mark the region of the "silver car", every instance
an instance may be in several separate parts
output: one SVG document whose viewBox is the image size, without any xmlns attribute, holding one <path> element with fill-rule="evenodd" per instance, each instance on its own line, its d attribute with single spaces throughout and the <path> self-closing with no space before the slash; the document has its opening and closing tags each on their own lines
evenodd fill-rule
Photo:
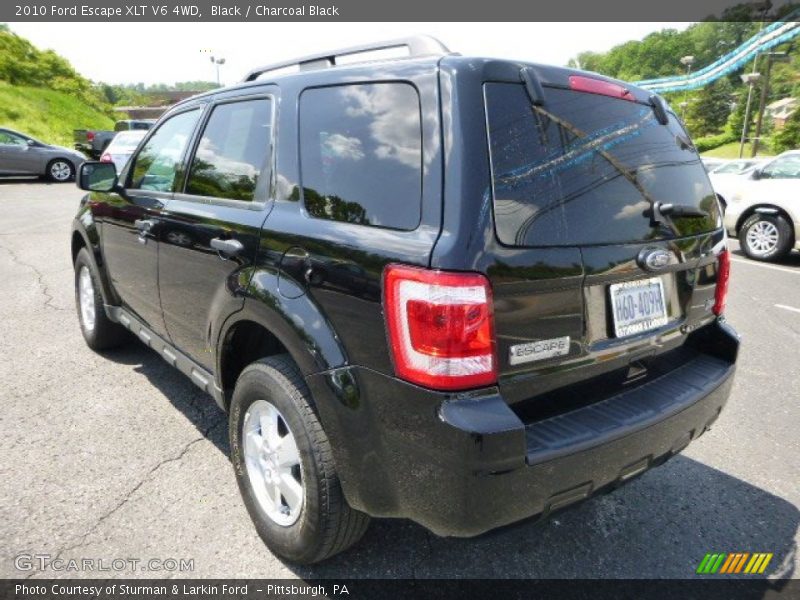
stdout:
<svg viewBox="0 0 800 600">
<path fill-rule="evenodd" d="M 82 154 L 71 149 L 47 144 L 24 134 L 5 128 L 0 128 L 0 176 L 19 175 L 27 175 L 44 176 L 55 182 L 65 182 L 74 179 L 77 170 L 86 159 Z"/>
</svg>

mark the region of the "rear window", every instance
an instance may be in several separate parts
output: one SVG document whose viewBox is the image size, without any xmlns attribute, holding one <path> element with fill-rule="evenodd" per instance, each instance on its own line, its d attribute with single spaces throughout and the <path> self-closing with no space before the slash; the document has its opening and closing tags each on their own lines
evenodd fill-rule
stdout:
<svg viewBox="0 0 800 600">
<path fill-rule="evenodd" d="M 686 236 L 715 229 L 718 222 L 718 205 L 702 164 L 682 127 L 670 113 L 668 126 L 659 124 L 650 106 L 600 95 L 546 87 L 544 106 L 533 106 L 521 84 L 486 83 L 485 91 L 492 169 L 495 219 L 498 238 L 506 245 L 531 246 L 585 245 L 631 242 Z M 707 216 L 670 217 L 666 223 L 652 223 L 648 214 L 653 202 L 687 205 L 705 211 Z"/>
<path fill-rule="evenodd" d="M 305 207 L 309 214 L 317 218 L 403 230 L 413 230 L 419 225 L 421 214 L 422 157 L 420 104 L 416 88 L 400 82 L 349 85 L 305 90 L 300 100 L 301 174 Z"/>
</svg>

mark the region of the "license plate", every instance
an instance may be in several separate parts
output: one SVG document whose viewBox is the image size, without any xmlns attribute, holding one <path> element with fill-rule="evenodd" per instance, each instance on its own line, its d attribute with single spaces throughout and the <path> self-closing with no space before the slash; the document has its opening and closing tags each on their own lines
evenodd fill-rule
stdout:
<svg viewBox="0 0 800 600">
<path fill-rule="evenodd" d="M 624 337 L 640 333 L 661 327 L 667 323 L 667 318 L 662 279 L 656 277 L 643 280 L 639 280 L 614 284 L 609 287 L 616 337 Z"/>
</svg>

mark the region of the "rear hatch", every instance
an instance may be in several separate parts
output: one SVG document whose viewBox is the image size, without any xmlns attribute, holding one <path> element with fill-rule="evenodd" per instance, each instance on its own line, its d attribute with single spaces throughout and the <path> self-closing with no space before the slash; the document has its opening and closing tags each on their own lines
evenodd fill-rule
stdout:
<svg viewBox="0 0 800 600">
<path fill-rule="evenodd" d="M 495 235 L 490 251 L 495 261 L 487 271 L 493 289 L 500 387 L 504 397 L 521 411 L 541 410 L 549 404 L 563 408 L 609 390 L 645 381 L 681 363 L 677 357 L 689 333 L 712 321 L 719 253 L 725 245 L 717 201 L 698 155 L 682 125 L 666 105 L 642 91 L 590 75 L 560 69 L 543 78 L 533 70 L 522 69 L 524 83 L 485 82 L 483 88 L 490 155 Z"/>
</svg>

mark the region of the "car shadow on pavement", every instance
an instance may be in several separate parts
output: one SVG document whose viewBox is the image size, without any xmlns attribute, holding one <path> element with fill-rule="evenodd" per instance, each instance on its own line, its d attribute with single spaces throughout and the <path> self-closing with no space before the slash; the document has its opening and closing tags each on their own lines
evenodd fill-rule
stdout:
<svg viewBox="0 0 800 600">
<path fill-rule="evenodd" d="M 48 181 L 35 176 L 27 177 L 6 177 L 0 176 L 0 185 L 9 184 L 31 183 L 48 184 L 53 184 L 53 182 Z"/>
<path fill-rule="evenodd" d="M 774 554 L 765 574 L 783 580 L 795 576 L 794 568 L 800 513 L 795 505 L 750 483 L 685 456 L 678 456 L 613 492 L 590 499 L 542 520 L 529 520 L 470 539 L 440 538 L 407 520 L 375 519 L 362 540 L 354 548 L 315 566 L 284 565 L 302 579 L 341 578 L 692 578 L 706 553 L 733 552 L 766 552 Z M 131 366 L 145 377 L 210 441 L 228 457 L 226 417 L 212 399 L 141 343 L 135 343 L 106 355 L 108 359 Z M 698 444 L 715 444 L 713 429 Z"/>
</svg>

